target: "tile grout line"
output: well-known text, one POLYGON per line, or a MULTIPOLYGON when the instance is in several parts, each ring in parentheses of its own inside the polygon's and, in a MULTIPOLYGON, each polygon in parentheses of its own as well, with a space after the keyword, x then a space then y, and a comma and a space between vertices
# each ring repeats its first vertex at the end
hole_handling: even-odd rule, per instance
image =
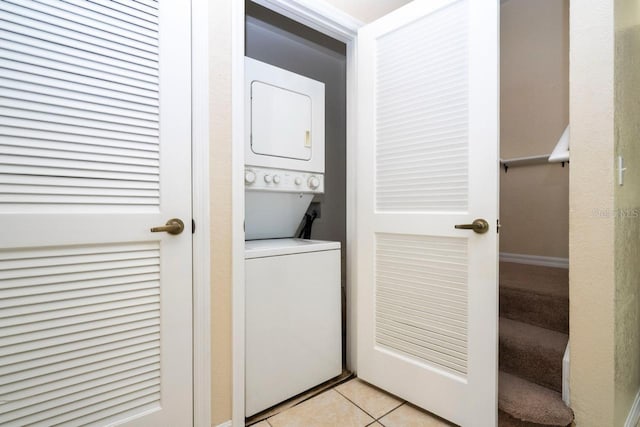
POLYGON ((378 421, 378 422, 383 418, 401 407, 407 403, 406 401, 401 401, 401 403, 397 406, 387 412, 378 418, 376 421, 378 421))
POLYGON ((347 371, 343 371, 343 374, 335 379, 331 380, 301 394, 289 400, 277 405, 265 411, 264 415, 265 417, 258 420, 252 420, 253 424, 251 426, 275 417, 282 413, 286 412, 330 390, 332 390, 341 385, 355 378, 354 374, 347 371), (275 411, 282 408, 279 412, 275 412, 275 411), (290 404, 292 406, 286 406, 290 404))
MULTIPOLYGON (((403 400, 400 400, 400 403, 379 417, 377 418, 345 395, 338 390, 337 387, 343 384, 337 384, 337 385, 322 392, 315 396, 310 397, 310 398, 306 400, 312 400, 313 398, 332 390, 334 391, 348 402, 360 410, 372 419, 371 423, 365 425, 365 427, 370 427, 377 423, 384 427, 384 424, 380 420, 401 407, 407 404, 407 402, 403 400)), ((270 417, 263 420, 269 427, 273 427, 268 418, 274 418, 270 417)), ((293 408, 293 406, 280 413, 284 413, 293 408)))
POLYGON ((385 413, 381 416, 377 418, 373 415, 371 414, 361 407, 356 403, 343 394, 336 388, 332 389, 334 390, 348 401, 374 419, 373 423, 367 425, 367 427, 375 423, 375 422, 379 422, 382 418, 388 415, 405 404, 406 404, 406 401, 402 400, 398 406, 396 406, 390 410, 385 413))
POLYGON ((377 420, 375 417, 357 404, 341 393, 341 392, 334 388, 333 390, 341 396, 350 403, 362 411, 373 419, 372 423, 365 425, 367 426, 371 425, 371 424, 376 422, 377 420))

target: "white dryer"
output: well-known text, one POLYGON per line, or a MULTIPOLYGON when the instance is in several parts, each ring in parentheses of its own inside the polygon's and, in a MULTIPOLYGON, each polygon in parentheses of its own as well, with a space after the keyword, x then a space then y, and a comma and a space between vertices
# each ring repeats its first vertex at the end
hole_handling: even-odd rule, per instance
POLYGON ((340 243, 297 239, 272 239, 246 242, 245 252, 246 312, 246 329, 245 400, 247 417, 255 414, 341 374, 342 368, 341 329, 340 262, 340 243))
POLYGON ((249 166, 291 170, 324 174, 325 168, 325 88, 323 83, 250 58, 245 58, 245 164, 249 166))
POLYGON ((324 193, 325 147, 325 89, 323 83, 250 58, 245 58, 245 124, 246 128, 245 161, 245 240, 293 237, 314 195, 324 193))

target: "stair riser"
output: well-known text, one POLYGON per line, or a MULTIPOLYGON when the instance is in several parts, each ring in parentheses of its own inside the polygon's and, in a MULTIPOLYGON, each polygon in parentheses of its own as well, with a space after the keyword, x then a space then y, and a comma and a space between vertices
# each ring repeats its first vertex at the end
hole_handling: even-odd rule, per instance
POLYGON ((499 343, 499 359, 500 369, 504 371, 528 380, 532 382, 549 388, 558 392, 562 392, 562 363, 563 353, 559 353, 547 348, 538 348, 522 347, 517 343, 506 340, 501 337, 499 343))
POLYGON ((549 329, 565 333, 569 333, 569 303, 568 298, 564 298, 539 294, 513 289, 501 288, 499 300, 500 304, 500 316, 549 329))

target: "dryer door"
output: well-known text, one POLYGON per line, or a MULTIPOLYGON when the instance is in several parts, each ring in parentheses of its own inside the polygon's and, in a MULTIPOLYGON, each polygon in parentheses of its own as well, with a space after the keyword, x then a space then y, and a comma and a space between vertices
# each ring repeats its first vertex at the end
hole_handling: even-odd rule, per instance
POLYGON ((312 143, 312 104, 310 96, 254 80, 251 85, 251 150, 257 154, 302 160, 310 160, 312 143))

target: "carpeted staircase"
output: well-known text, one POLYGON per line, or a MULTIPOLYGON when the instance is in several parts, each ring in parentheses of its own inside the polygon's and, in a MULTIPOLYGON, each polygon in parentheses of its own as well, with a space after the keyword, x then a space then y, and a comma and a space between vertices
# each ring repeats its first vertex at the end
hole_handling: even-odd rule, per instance
POLYGON ((563 269, 502 262, 500 268, 499 379, 499 427, 568 426, 573 420, 573 412, 562 402, 562 360, 568 339, 568 314, 569 308, 568 269, 563 269))

